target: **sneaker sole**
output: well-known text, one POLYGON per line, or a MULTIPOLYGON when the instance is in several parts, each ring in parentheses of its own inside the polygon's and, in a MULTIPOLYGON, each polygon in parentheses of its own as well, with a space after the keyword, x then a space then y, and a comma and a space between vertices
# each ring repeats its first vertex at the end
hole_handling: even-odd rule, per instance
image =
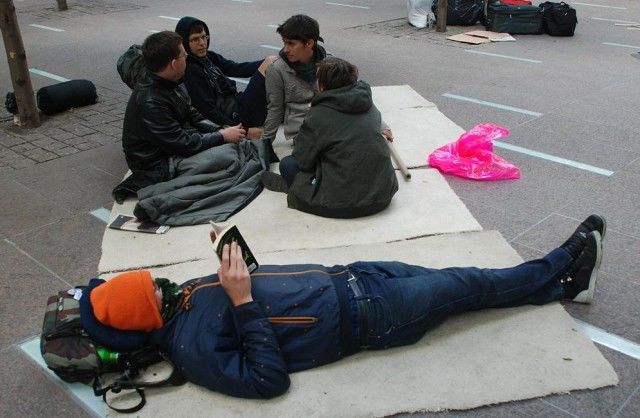
MULTIPOLYGON (((594 297, 596 283, 599 270, 601 264, 602 256, 602 241, 600 233, 597 231, 592 231, 595 232, 596 244, 596 260, 589 281, 589 285, 587 289, 580 292, 572 301, 576 303, 589 304, 593 301, 594 297)), ((605 228, 603 231, 606 230, 606 223, 605 228)))

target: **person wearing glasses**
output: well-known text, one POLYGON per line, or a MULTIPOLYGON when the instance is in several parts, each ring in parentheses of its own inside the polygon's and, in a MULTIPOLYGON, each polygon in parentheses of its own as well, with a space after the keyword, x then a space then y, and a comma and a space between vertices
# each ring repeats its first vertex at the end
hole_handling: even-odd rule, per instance
POLYGON ((238 143, 245 138, 245 131, 242 127, 234 126, 225 128, 207 119, 194 108, 185 87, 181 82, 187 65, 186 60, 187 54, 183 46, 182 38, 174 32, 164 31, 148 36, 142 46, 144 63, 148 73, 133 90, 126 108, 123 125, 122 144, 127 163, 133 174, 113 189, 113 197, 120 203, 128 196, 147 186, 169 180, 176 176, 176 164, 179 159, 193 156, 201 152, 225 143, 238 143))
POLYGON ((211 42, 211 36, 208 26, 201 20, 187 16, 180 19, 175 30, 182 38, 184 47, 188 54, 186 71, 183 80, 196 109, 210 120, 220 125, 240 126, 247 130, 247 139, 259 139, 262 132, 260 128, 264 123, 267 112, 267 105, 265 89, 265 70, 274 57, 267 57, 263 60, 244 62, 232 61, 209 49, 211 42), (238 92, 236 82, 229 77, 250 78, 248 85, 243 92, 238 92))

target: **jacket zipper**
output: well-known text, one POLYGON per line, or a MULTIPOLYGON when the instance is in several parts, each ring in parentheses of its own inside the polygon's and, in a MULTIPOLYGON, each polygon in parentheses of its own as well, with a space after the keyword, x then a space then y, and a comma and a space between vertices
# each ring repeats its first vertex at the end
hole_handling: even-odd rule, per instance
MULTIPOLYGON (((317 317, 309 316, 272 316, 267 318, 268 322, 274 324, 312 324, 318 321, 317 317)), ((319 273, 331 276, 343 274, 347 272, 347 269, 334 273, 329 273, 325 271, 316 269, 310 269, 301 271, 284 273, 280 272, 257 272, 250 275, 253 277, 259 277, 280 276, 284 274, 289 275, 302 275, 310 273, 319 273)), ((192 306, 189 302, 192 295, 197 291, 204 288, 221 286, 221 282, 217 282, 209 283, 193 287, 187 287, 183 289, 184 295, 181 307, 185 310, 189 310, 192 306)))

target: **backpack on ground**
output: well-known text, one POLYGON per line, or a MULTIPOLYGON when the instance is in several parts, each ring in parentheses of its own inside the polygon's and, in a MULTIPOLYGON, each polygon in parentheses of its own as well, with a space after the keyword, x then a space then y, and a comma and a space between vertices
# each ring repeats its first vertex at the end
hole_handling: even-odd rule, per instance
POLYGON ((146 347, 139 350, 125 353, 114 353, 103 347, 99 347, 84 330, 81 323, 79 301, 83 286, 62 291, 48 298, 46 311, 44 317, 40 346, 42 357, 49 368, 65 382, 80 382, 92 386, 95 396, 101 396, 109 407, 119 412, 137 412, 147 403, 142 388, 168 386, 182 384, 184 380, 175 369, 168 378, 157 382, 144 382, 135 380, 140 374, 141 369, 164 360, 173 366, 159 350, 153 347, 146 347), (140 397, 140 402, 134 407, 122 409, 112 407, 107 401, 108 392, 117 393, 124 389, 134 389, 140 397), (109 373, 119 374, 107 385, 103 385, 103 378, 109 373))
POLYGON ((547 1, 539 5, 541 11, 543 16, 544 29, 546 33, 552 36, 573 36, 578 22, 576 12, 576 10, 564 2, 556 3, 547 1))
POLYGON ((146 69, 143 58, 142 50, 142 46, 138 44, 133 44, 117 60, 117 70, 123 82, 132 89, 133 89, 146 73, 146 69))

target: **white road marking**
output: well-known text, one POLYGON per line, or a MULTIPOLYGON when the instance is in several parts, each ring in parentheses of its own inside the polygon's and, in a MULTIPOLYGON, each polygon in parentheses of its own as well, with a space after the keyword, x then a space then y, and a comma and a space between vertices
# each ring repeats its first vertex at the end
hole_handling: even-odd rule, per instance
POLYGON ((331 2, 326 2, 327 5, 332 5, 346 7, 355 8, 366 9, 370 9, 370 7, 366 6, 362 6, 356 5, 346 4, 331 2))
POLYGON ((282 48, 283 47, 270 45, 265 44, 261 44, 260 47, 268 49, 280 51, 282 48))
POLYGON ((180 20, 180 18, 168 16, 158 16, 159 18, 171 20, 178 21, 180 20))
POLYGON ((593 17, 590 19, 594 20, 610 22, 621 23, 636 24, 640 24, 640 22, 629 21, 625 20, 611 19, 603 18, 593 17))
POLYGON ((640 360, 640 345, 630 340, 608 332, 602 329, 575 318, 574 319, 575 321, 592 341, 636 359, 640 360))
POLYGON ((276 30, 279 26, 280 25, 268 24, 270 25, 265 25, 270 28, 276 28, 276 30))
POLYGON ((29 24, 29 26, 42 29, 48 30, 56 32, 64 32, 64 30, 63 29, 55 28, 47 26, 36 24, 29 24))
POLYGON ((148 32, 153 33, 158 33, 161 31, 159 30, 151 29, 149 30, 148 31, 148 32))
POLYGON ((543 62, 539 60, 538 60, 523 58, 506 55, 500 54, 491 53, 474 50, 470 50, 468 49, 463 51, 476 54, 491 56, 519 61, 520 61, 539 64, 543 62))
POLYGON ((602 175, 607 177, 613 175, 614 171, 609 170, 587 164, 572 160, 532 150, 507 143, 499 141, 494 141, 494 147, 505 149, 523 154, 546 160, 579 169, 602 175))
POLYGON ((627 10, 627 8, 625 7, 612 6, 596 4, 585 3, 577 2, 573 2, 570 4, 577 5, 593 7, 607 8, 614 9, 623 10, 627 10))
POLYGON ((97 218, 105 223, 108 223, 111 213, 109 210, 103 207, 101 207, 91 211, 90 210, 90 214, 97 218))
POLYGON ((250 0, 232 0, 230 1, 245 3, 251 3, 254 1, 250 0))
POLYGON ((229 77, 230 79, 235 81, 235 82, 243 84, 247 84, 249 83, 248 79, 237 78, 233 77, 229 77))
POLYGON ((636 49, 640 50, 640 46, 624 44, 614 43, 604 42, 601 44, 605 45, 621 47, 628 48, 636 49))
POLYGON ((52 79, 57 81, 62 82, 70 81, 71 80, 51 73, 50 73, 37 69, 33 68, 29 68, 29 72, 38 75, 52 79))
POLYGON ((468 97, 446 93, 441 96, 453 99, 482 105, 509 111, 538 117, 544 115, 541 113, 524 109, 501 104, 486 101, 468 97))

